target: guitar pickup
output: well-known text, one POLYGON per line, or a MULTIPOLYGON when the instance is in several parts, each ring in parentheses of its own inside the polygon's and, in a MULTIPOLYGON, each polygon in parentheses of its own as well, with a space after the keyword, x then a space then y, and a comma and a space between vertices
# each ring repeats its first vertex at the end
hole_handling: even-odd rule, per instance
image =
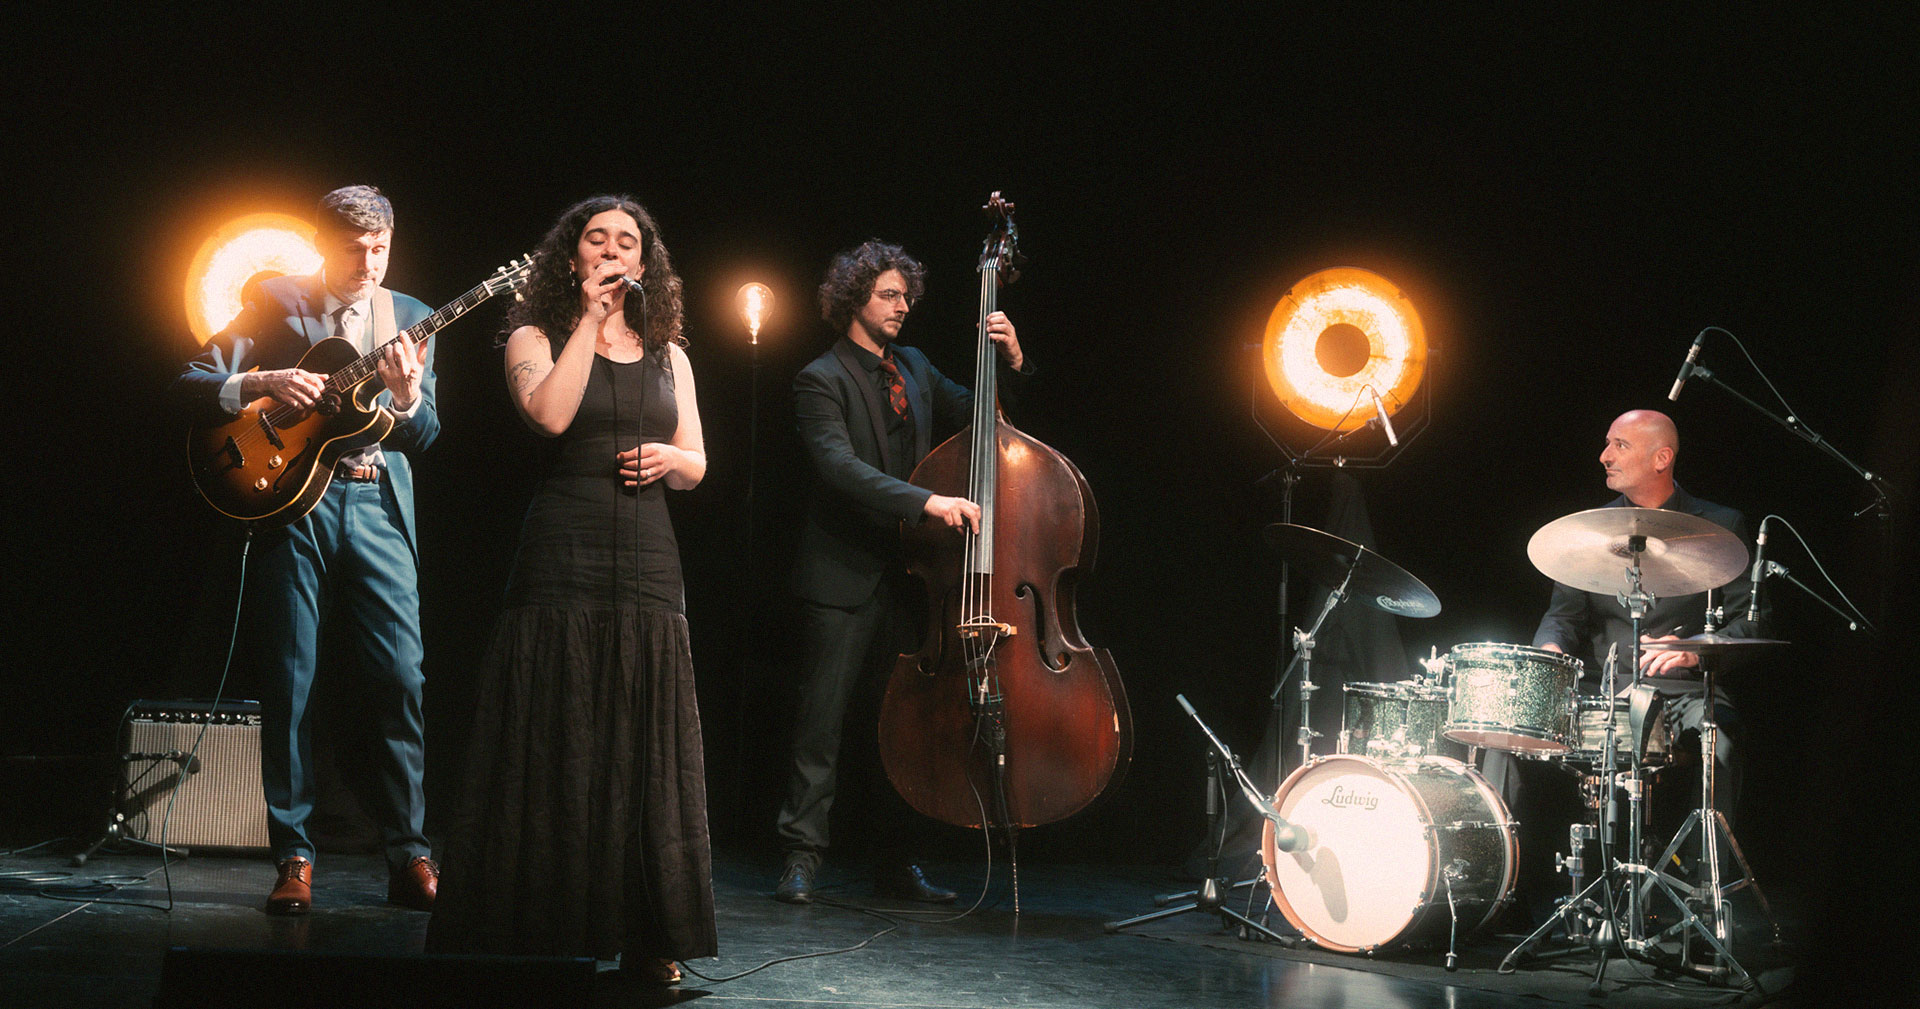
POLYGON ((272 445, 277 449, 284 450, 285 446, 277 431, 267 419, 263 410, 257 417, 257 422, 272 445))

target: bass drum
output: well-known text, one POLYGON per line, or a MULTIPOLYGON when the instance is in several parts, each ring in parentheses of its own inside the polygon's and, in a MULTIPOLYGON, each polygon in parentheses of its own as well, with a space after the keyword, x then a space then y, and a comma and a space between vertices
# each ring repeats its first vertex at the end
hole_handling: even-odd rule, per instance
POLYGON ((1479 773, 1459 761, 1439 756, 1387 763, 1351 755, 1319 757, 1289 775, 1271 801, 1279 816, 1308 832, 1310 849, 1290 854, 1277 851, 1271 821, 1264 830, 1263 857, 1273 900, 1289 922, 1315 943, 1332 951, 1359 952, 1447 943, 1450 920, 1449 886, 1462 937, 1487 922, 1510 896, 1517 864, 1515 833, 1505 804, 1479 773))

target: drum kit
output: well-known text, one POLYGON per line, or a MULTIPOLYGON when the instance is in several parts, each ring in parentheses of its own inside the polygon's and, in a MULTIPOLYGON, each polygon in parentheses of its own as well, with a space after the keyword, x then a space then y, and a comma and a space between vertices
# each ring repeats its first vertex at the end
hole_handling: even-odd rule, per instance
MULTIPOLYGON (((1713 807, 1714 728, 1710 703, 1701 729, 1702 783, 1698 806, 1660 857, 1648 863, 1641 833, 1647 773, 1672 757, 1672 742, 1660 716, 1662 695, 1638 675, 1640 650, 1676 650, 1712 658, 1784 642, 1704 635, 1642 644, 1639 623, 1656 597, 1700 594, 1735 579, 1747 565, 1747 549, 1735 535, 1706 520, 1678 512, 1622 507, 1578 512, 1543 526, 1529 542, 1529 559, 1550 578, 1583 591, 1615 593, 1633 620, 1631 655, 1623 657, 1633 683, 1615 690, 1616 655, 1609 655, 1602 695, 1581 695, 1582 661, 1552 650, 1494 642, 1462 643, 1421 663, 1425 674, 1403 683, 1346 683, 1338 754, 1314 756, 1308 723, 1314 638, 1331 611, 1348 597, 1398 616, 1432 616, 1439 601, 1418 579, 1370 549, 1307 527, 1276 523, 1266 536, 1292 564, 1333 591, 1311 630, 1296 633, 1302 761, 1269 798, 1256 791, 1229 751, 1206 732, 1265 819, 1262 859, 1274 907, 1310 942, 1330 950, 1368 954, 1447 943, 1446 969, 1455 969, 1457 938, 1489 922, 1511 899, 1518 862, 1517 826, 1500 795, 1473 766, 1480 750, 1503 750, 1524 758, 1559 761, 1582 773, 1591 822, 1572 825, 1570 852, 1556 860, 1574 884, 1555 916, 1507 955, 1505 970, 1557 926, 1600 955, 1594 985, 1601 984, 1610 950, 1651 961, 1678 940, 1683 963, 1694 940, 1706 944, 1707 976, 1752 981, 1732 955, 1727 895, 1749 885, 1767 906, 1722 813, 1713 807), (1671 870, 1688 835, 1700 831, 1700 881, 1684 880, 1671 870), (1721 839, 1741 862, 1742 879, 1722 883, 1721 839), (1596 847, 1602 871, 1587 879, 1582 851, 1596 847), (1654 911, 1656 893, 1672 904, 1664 916, 1654 911), (1621 816, 1615 790, 1624 793, 1631 812, 1621 816), (1625 851, 1612 842, 1624 831, 1625 851)), ((1714 689, 1711 663, 1702 663, 1708 697, 1714 689)))

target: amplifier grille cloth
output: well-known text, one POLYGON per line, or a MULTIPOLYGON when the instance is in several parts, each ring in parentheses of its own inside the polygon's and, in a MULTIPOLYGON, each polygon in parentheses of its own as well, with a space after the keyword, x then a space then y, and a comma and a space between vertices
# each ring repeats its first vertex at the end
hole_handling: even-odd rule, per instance
MULTIPOLYGON (((170 798, 174 800, 166 841, 170 846, 263 849, 268 847, 266 812, 260 770, 260 727, 256 724, 214 724, 207 727, 198 755, 201 770, 175 787, 158 790, 142 811, 128 808, 128 834, 158 843, 170 798)), ((138 716, 128 723, 126 753, 189 752, 203 724, 198 721, 157 721, 138 716)), ((179 768, 173 761, 127 761, 122 801, 171 777, 179 768)))

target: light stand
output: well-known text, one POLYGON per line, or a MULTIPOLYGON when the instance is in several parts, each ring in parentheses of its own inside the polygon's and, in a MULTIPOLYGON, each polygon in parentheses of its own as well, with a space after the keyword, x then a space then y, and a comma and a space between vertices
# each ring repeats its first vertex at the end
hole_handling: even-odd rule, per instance
POLYGON ((748 557, 750 589, 758 590, 754 559, 757 458, 760 359, 758 336, 772 308, 774 299, 771 290, 759 282, 750 282, 739 289, 736 295, 736 306, 748 330, 750 347, 749 452, 747 469, 746 502, 746 542, 748 557))

